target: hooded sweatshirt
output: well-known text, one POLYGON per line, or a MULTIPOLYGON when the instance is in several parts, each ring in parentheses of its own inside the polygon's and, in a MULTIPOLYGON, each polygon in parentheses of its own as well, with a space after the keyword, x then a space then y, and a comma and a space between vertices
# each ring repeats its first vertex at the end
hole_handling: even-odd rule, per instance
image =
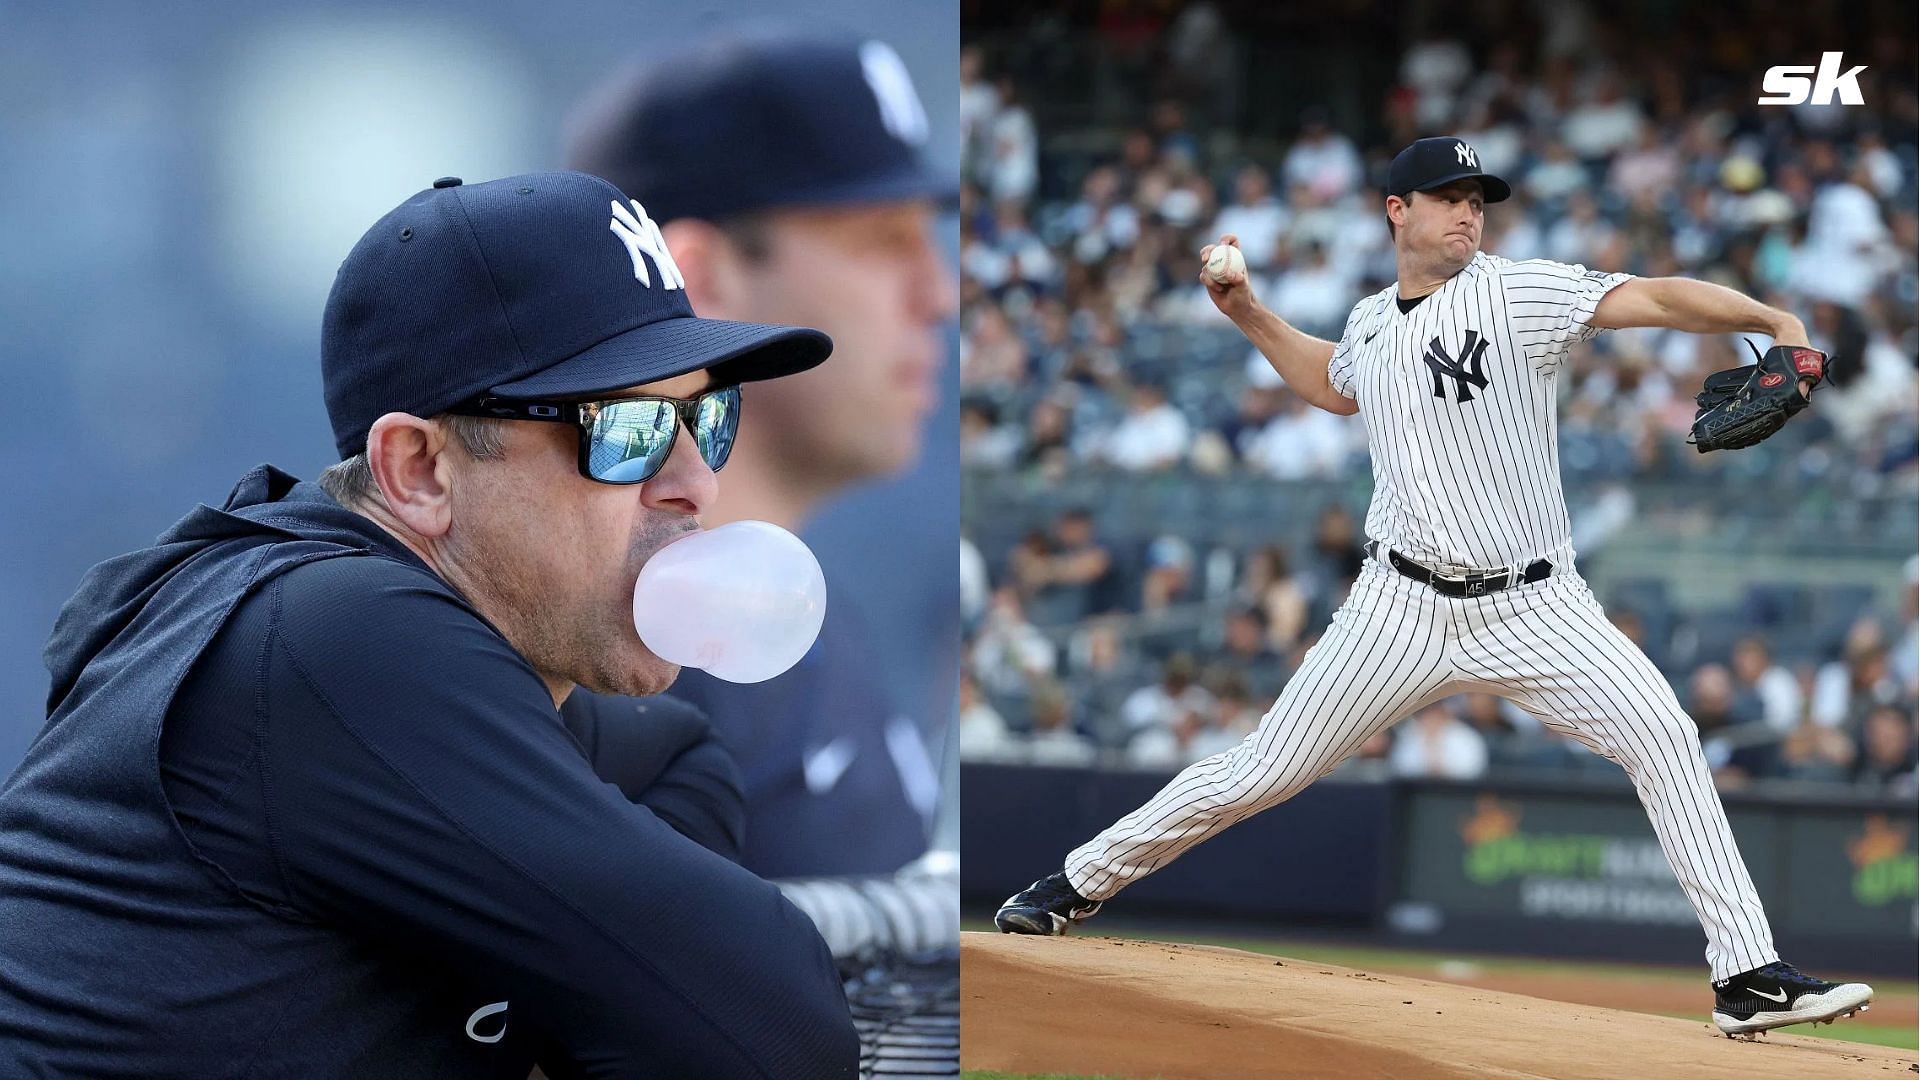
MULTIPOLYGON (((710 768, 620 768, 660 794, 657 811, 596 776, 587 747, 632 751, 634 724, 609 723, 603 698, 563 716, 532 667, 479 612, 387 532, 309 485, 264 465, 243 478, 220 510, 201 505, 148 547, 94 567, 61 613, 45 654, 51 677, 47 723, 0 794, 0 1075, 115 1077, 525 1077, 536 1060, 552 1076, 853 1076, 859 1047, 831 958, 813 925, 772 887, 690 837, 724 848, 738 837, 707 795, 710 768)), ((686 729, 670 705, 662 723, 640 730, 686 729)))

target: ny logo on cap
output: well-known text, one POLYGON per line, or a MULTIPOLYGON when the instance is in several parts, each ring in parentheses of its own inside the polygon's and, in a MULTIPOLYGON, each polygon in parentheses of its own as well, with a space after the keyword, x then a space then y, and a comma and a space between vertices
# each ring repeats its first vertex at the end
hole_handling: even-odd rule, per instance
POLYGON ((1456 157, 1460 163, 1474 169, 1479 169, 1476 151, 1464 142, 1456 142, 1456 157))
POLYGON ((636 199, 631 202, 631 212, 617 200, 611 202, 612 216, 609 229, 623 242, 632 259, 635 278, 648 288, 652 287, 651 276, 642 257, 643 251, 660 270, 665 290, 684 289, 684 280, 669 251, 659 228, 636 199))
POLYGON ((914 88, 909 72, 898 54, 886 44, 878 41, 868 41, 861 46, 860 57, 864 76, 878 103, 884 127, 897 139, 912 146, 922 145, 928 137, 928 119, 914 88))

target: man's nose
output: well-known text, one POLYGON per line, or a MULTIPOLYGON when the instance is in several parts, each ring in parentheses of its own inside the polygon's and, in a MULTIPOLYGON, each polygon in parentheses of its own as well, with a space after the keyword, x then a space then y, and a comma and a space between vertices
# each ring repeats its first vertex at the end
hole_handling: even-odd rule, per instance
POLYGON ((692 432, 682 422, 668 459, 657 474, 642 485, 640 494, 644 505, 654 509, 668 510, 697 517, 717 499, 718 484, 716 475, 700 454, 697 441, 692 432))

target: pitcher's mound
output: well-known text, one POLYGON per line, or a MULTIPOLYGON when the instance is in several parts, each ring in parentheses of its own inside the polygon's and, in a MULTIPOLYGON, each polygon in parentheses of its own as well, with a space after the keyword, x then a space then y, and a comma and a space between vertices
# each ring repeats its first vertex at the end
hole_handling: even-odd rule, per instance
POLYGON ((1914 1052, 1776 1033, 1754 1042, 1728 1040, 1705 1021, 1711 1000, 1703 980, 1700 1021, 1692 1021, 1564 1003, 1213 947, 1084 937, 1050 938, 970 933, 962 935, 962 1066, 967 1069, 1185 1080, 1267 1077, 1326 1078, 1528 1078, 1630 1080, 1673 1077, 1745 1080, 1913 1076, 1914 1052))

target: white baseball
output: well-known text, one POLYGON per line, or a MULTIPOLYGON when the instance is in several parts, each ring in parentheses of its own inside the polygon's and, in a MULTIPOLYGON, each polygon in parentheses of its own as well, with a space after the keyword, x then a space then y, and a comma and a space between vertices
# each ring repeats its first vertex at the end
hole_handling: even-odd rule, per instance
POLYGON ((1237 246, 1223 243, 1215 245, 1205 264, 1205 272, 1210 280, 1217 284, 1226 285, 1237 274, 1244 277, 1246 270, 1244 258, 1237 246))

